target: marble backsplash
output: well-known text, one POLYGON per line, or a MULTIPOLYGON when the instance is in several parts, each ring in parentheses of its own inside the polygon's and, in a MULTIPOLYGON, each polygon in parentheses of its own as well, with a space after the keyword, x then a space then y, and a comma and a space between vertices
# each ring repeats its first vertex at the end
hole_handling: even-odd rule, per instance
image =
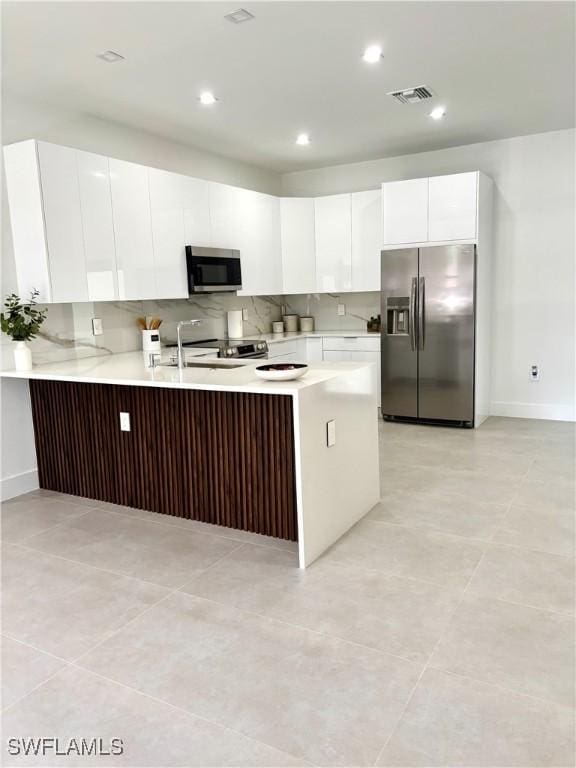
MULTIPOLYGON (((163 320, 160 332, 163 341, 176 339, 176 323, 181 320, 199 318, 203 325, 186 329, 187 338, 197 339, 226 337, 226 311, 233 309, 247 309, 247 317, 244 321, 244 334, 248 339, 251 335, 270 332, 272 322, 281 319, 282 309, 302 315, 315 316, 316 330, 365 330, 367 320, 378 313, 380 295, 376 293, 355 293, 342 295, 327 294, 256 297, 241 297, 231 294, 214 294, 187 299, 66 304, 48 304, 48 314, 40 335, 31 342, 34 364, 91 356, 111 354, 141 349, 141 336, 135 320, 140 316, 158 316, 163 320), (97 337, 92 335, 92 320, 95 316, 102 319, 104 333, 97 337), (337 315, 338 304, 345 304, 346 315, 337 315)), ((3 368, 13 368, 13 343, 3 335, 1 347, 3 368)))

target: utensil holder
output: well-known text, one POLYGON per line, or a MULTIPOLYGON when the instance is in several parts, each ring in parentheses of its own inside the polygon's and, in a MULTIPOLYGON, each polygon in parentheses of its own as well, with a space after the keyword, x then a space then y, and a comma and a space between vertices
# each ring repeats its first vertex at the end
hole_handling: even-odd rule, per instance
POLYGON ((143 351, 148 352, 160 352, 161 348, 161 344, 159 332, 156 328, 156 330, 142 330, 142 347, 143 351))

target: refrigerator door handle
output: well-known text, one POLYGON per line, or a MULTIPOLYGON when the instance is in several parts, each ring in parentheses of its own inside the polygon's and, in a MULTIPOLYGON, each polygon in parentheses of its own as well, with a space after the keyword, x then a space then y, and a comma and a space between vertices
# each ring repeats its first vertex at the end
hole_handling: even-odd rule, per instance
POLYGON ((425 346, 425 277, 419 277, 418 304, 418 339, 419 349, 423 350, 425 346))
POLYGON ((413 276, 411 283, 410 310, 409 324, 410 328, 410 345, 412 351, 416 351, 416 328, 417 306, 417 278, 413 276))

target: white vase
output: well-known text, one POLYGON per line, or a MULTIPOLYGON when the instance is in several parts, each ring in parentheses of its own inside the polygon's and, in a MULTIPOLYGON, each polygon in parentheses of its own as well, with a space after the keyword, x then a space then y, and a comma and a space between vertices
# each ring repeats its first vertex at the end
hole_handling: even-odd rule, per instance
POLYGON ((26 341, 16 341, 16 346, 14 350, 15 371, 30 371, 32 368, 32 353, 26 341))

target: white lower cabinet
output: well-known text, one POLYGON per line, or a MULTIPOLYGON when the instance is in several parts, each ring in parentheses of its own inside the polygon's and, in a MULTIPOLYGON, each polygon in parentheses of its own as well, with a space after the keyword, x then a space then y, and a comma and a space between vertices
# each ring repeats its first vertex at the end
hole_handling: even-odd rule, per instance
POLYGON ((374 364, 377 392, 378 408, 381 404, 381 377, 380 336, 373 337, 323 337, 323 361, 369 362, 374 364))
POLYGON ((282 361, 290 361, 307 362, 307 338, 301 338, 283 341, 273 342, 269 344, 268 359, 282 361))
POLYGON ((323 360, 322 337, 309 337, 305 339, 306 348, 305 346, 306 359, 311 362, 319 362, 323 360))
POLYGON ((110 173, 119 294, 121 300, 156 298, 156 289, 148 175, 147 167, 110 158, 110 173))

